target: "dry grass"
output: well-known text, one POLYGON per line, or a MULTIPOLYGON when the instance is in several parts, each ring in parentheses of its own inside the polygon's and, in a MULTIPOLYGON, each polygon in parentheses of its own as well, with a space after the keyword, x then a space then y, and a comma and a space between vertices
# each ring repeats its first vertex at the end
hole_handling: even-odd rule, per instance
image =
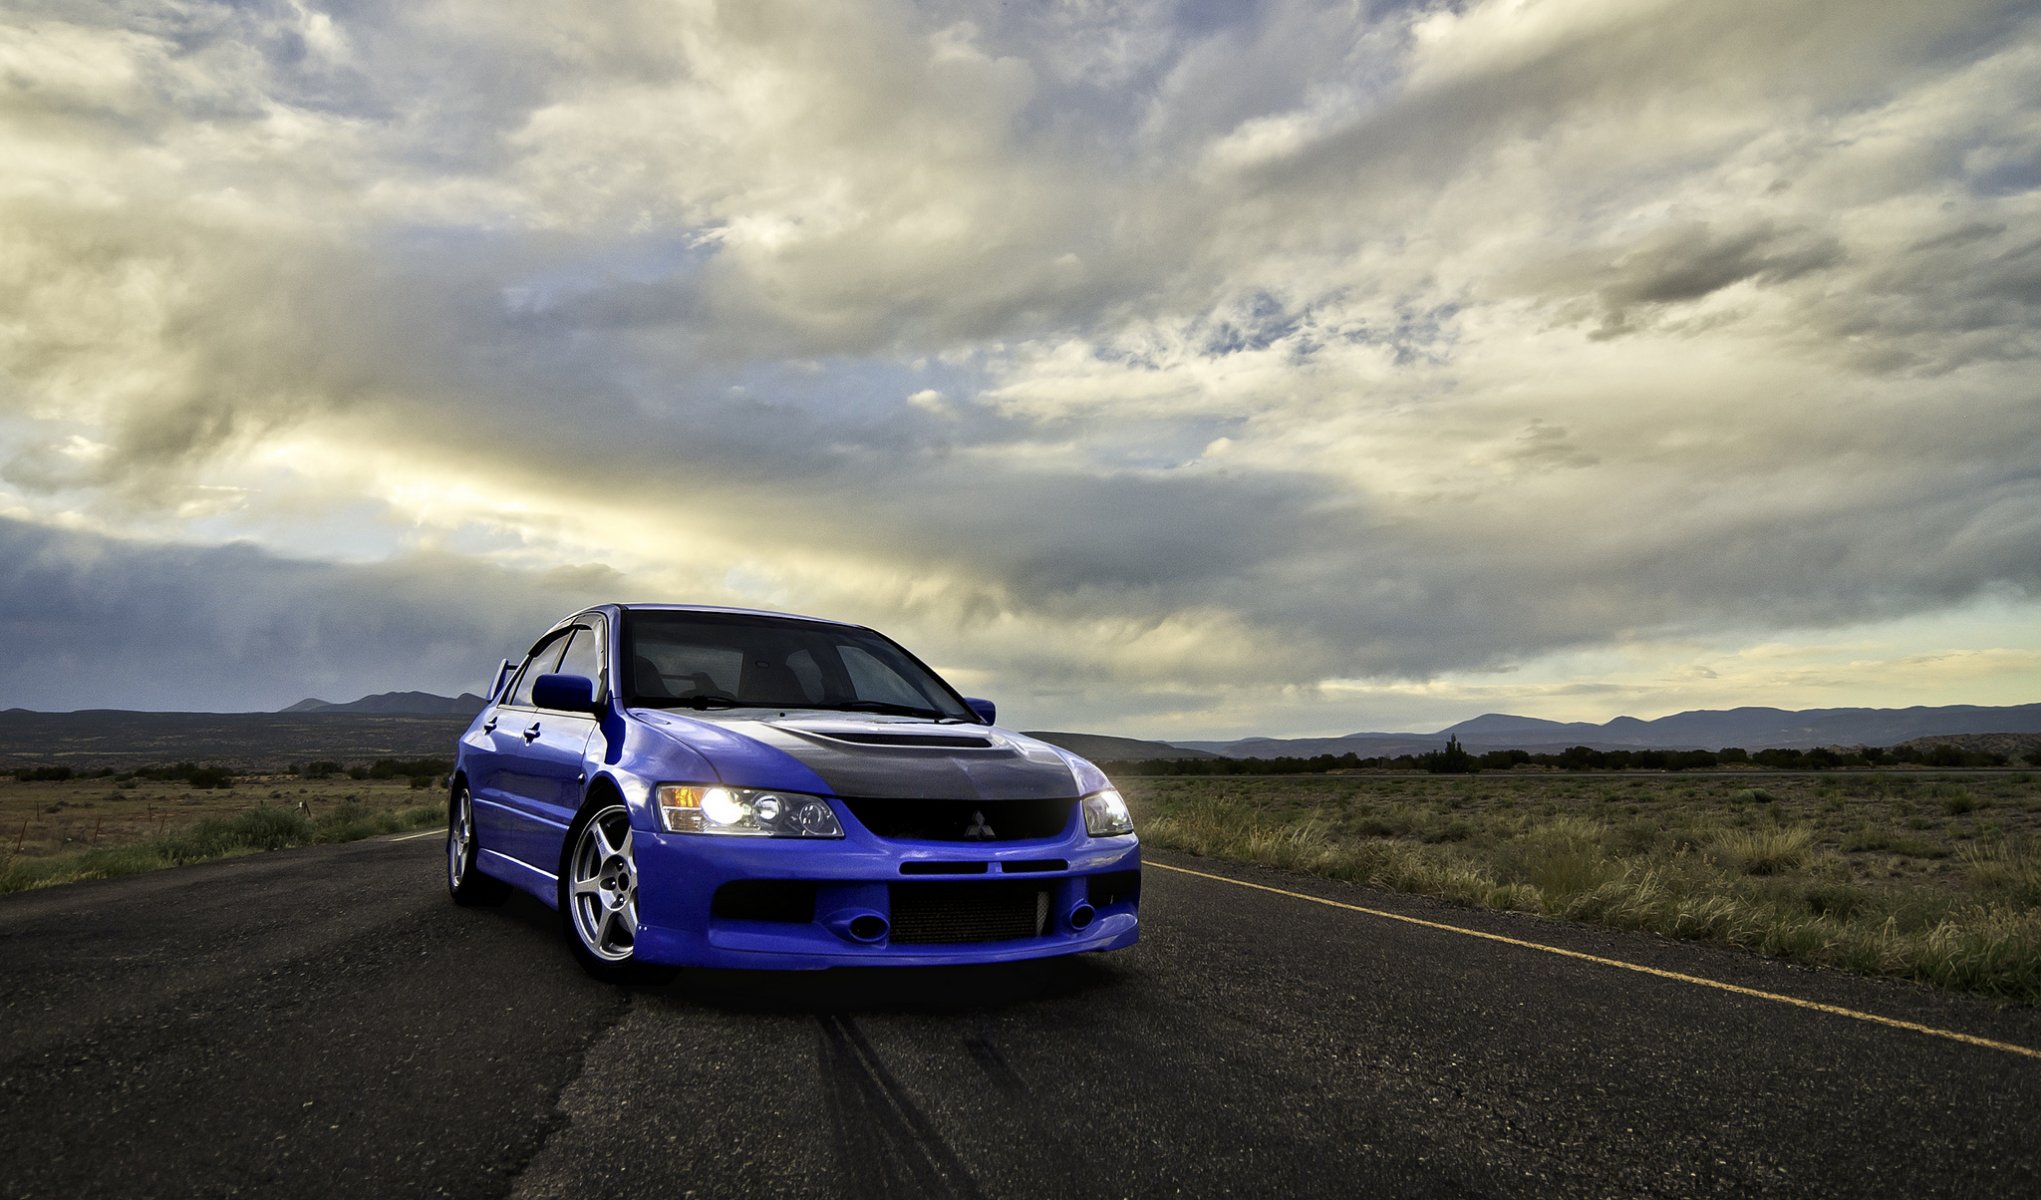
POLYGON ((1382 775, 1131 779, 1125 785, 1144 839, 1157 845, 1445 898, 1471 906, 1525 911, 1737 947, 1798 961, 1909 978, 2032 1004, 2041 1003, 2041 787, 2032 775, 1980 776, 1954 781, 1898 775, 1781 777, 1758 789, 1735 779, 1628 775, 1586 778, 1517 774, 1448 779, 1382 775))
POLYGON ((0 779, 0 892, 128 873, 283 846, 347 840, 429 825, 444 820, 444 799, 438 791, 413 790, 405 780, 299 779, 293 776, 243 777, 231 789, 191 789, 180 783, 102 778, 30 783, 0 779))

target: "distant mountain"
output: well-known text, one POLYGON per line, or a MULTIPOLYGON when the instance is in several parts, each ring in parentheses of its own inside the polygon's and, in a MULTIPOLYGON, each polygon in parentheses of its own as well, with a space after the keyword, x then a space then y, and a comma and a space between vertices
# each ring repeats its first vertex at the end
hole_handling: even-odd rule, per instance
POLYGON ((292 764, 320 759, 363 764, 379 758, 453 758, 461 734, 472 718, 467 715, 364 714, 339 711, 283 713, 201 713, 98 710, 52 713, 13 710, 0 713, 0 772, 21 766, 68 765, 81 770, 102 767, 124 768, 189 761, 227 766, 238 771, 288 769, 292 764))
POLYGON ((1049 742, 1095 762, 1108 761, 1135 761, 1165 759, 1177 760, 1221 757, 1208 751, 1180 747, 1168 743, 1102 735, 1046 731, 1024 731, 1025 735, 1049 742))
POLYGON ((1190 741, 1173 744, 1236 758, 1355 754, 1361 757, 1393 756, 1437 749, 1451 736, 1472 752, 1512 749, 1551 753, 1576 745, 1605 750, 1630 749, 1812 748, 1818 746, 1894 746, 1917 738, 1972 734, 2041 734, 2041 704, 2002 707, 1950 706, 1895 709, 1848 708, 1795 711, 1761 707, 1688 711, 1652 720, 1623 716, 1602 724, 1558 722, 1509 714, 1486 714, 1431 733, 1357 733, 1342 737, 1293 739, 1253 738, 1222 742, 1190 741))
POLYGON ((348 703, 333 703, 309 697, 280 711, 287 713, 333 713, 379 715, 443 715, 472 716, 481 710, 487 702, 481 697, 467 692, 454 699, 418 691, 377 693, 348 703))

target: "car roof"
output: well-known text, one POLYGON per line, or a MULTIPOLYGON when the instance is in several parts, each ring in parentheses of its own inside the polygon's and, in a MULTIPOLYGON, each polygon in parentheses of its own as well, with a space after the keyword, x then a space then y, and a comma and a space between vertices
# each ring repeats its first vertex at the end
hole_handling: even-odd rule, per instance
POLYGON ((619 603, 610 605, 591 606, 591 608, 609 607, 622 611, 645 612, 695 612, 758 616, 825 624, 854 628, 865 628, 852 622, 777 611, 741 607, 695 604, 655 603, 619 603))

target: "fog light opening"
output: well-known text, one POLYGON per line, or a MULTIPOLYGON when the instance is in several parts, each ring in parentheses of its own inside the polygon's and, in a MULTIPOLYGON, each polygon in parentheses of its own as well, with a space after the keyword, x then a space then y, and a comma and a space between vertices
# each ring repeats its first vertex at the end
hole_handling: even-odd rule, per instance
POLYGON ((832 911, 820 922, 833 933, 847 941, 868 945, 882 941, 890 935, 890 924, 886 917, 873 909, 861 907, 850 907, 832 911))

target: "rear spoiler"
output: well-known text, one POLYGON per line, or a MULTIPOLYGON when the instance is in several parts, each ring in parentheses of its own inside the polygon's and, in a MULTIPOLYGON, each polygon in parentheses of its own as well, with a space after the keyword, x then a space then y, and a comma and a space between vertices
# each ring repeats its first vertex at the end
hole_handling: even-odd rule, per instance
POLYGON ((501 691, 514 668, 513 660, 505 659, 500 662, 492 683, 486 693, 485 698, 486 702, 495 702, 499 697, 501 691))

